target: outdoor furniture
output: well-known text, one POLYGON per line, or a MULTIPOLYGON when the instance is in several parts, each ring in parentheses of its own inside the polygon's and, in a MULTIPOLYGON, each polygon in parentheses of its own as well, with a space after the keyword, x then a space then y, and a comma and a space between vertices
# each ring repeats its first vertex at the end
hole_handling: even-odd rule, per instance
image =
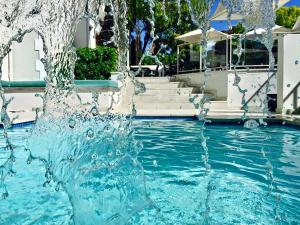
POLYGON ((142 77, 147 76, 163 76, 164 74, 164 68, 163 66, 155 65, 142 65, 141 67, 137 65, 135 66, 130 66, 130 69, 133 71, 138 71, 140 67, 141 69, 141 75, 142 77))

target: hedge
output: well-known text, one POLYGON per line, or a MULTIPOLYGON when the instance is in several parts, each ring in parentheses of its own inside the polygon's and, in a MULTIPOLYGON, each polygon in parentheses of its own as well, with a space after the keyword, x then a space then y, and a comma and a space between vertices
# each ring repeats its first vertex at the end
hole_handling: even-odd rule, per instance
POLYGON ((75 67, 75 79, 80 80, 102 80, 110 78, 110 72, 117 70, 117 54, 116 49, 107 47, 98 47, 94 49, 86 48, 78 48, 76 51, 77 55, 77 59, 75 67))

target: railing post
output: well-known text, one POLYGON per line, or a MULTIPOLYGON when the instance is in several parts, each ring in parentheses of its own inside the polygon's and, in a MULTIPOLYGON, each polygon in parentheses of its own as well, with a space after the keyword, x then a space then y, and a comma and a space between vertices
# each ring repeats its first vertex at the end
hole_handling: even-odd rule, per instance
POLYGON ((179 49, 179 45, 177 45, 177 74, 179 74, 179 53, 180 53, 179 49))
POLYGON ((298 90, 299 86, 296 86, 296 87, 293 94, 293 106, 294 110, 296 110, 298 106, 298 90))

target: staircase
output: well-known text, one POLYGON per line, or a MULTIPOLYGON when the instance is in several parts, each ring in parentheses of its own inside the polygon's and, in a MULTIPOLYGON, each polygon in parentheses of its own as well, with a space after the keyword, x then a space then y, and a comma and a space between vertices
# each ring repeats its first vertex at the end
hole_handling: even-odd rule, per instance
MULTIPOLYGON (((189 99, 197 94, 200 98, 204 96, 198 92, 200 88, 190 87, 183 81, 177 81, 173 78, 167 77, 140 77, 142 78, 137 78, 139 82, 143 83, 146 88, 146 92, 134 97, 134 101, 137 113, 137 116, 195 116, 197 113, 194 106, 189 99)), ((209 110, 208 116, 212 118, 214 117, 225 118, 239 118, 245 112, 239 106, 235 107, 228 105, 227 99, 219 99, 214 97, 214 90, 208 91, 203 95, 210 97, 211 101, 206 106, 209 110)), ((253 115, 259 115, 258 108, 252 107, 249 112, 253 115)))
POLYGON ((144 84, 146 88, 146 92, 134 97, 134 101, 136 108, 138 116, 193 116, 197 113, 194 106, 189 100, 193 95, 197 94, 195 88, 186 86, 185 82, 177 82, 173 81, 170 77, 145 77, 137 79, 144 84))

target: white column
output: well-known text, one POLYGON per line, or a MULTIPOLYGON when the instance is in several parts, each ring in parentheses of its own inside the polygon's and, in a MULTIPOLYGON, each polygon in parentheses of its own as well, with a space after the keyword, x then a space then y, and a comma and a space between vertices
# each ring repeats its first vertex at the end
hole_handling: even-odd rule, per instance
POLYGON ((230 48, 229 55, 230 53, 229 58, 230 58, 229 61, 229 70, 231 70, 232 62, 232 36, 230 36, 230 48))
POLYGON ((228 37, 226 37, 226 70, 228 70, 228 37))
POLYGON ((278 62, 277 85, 278 88, 277 93, 277 111, 280 113, 287 113, 288 111, 293 112, 295 109, 300 107, 300 98, 299 100, 300 87, 298 86, 300 82, 300 34, 285 34, 279 38, 278 43, 278 62))
POLYGON ((200 65, 200 72, 201 72, 203 67, 202 66, 202 48, 201 44, 199 44, 200 48, 200 63, 199 61, 200 65))
POLYGON ((179 47, 181 46, 177 45, 177 74, 179 74, 179 52, 180 54, 179 47))

